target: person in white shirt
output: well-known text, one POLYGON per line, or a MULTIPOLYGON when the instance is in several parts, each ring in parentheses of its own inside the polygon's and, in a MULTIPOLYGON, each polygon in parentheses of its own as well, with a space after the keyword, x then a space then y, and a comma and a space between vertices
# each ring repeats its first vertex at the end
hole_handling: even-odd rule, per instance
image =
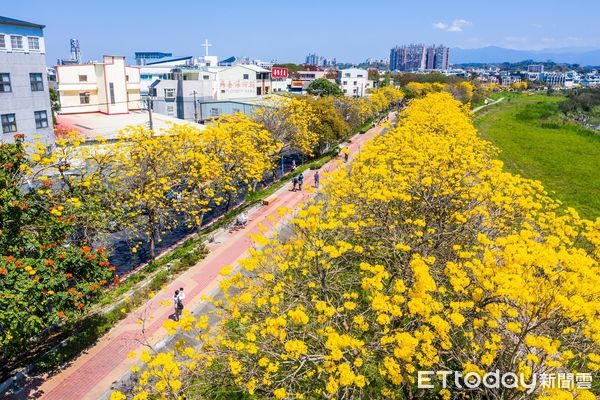
POLYGON ((180 301, 183 301, 185 299, 185 295, 184 290, 185 289, 181 288, 179 290, 179 297, 180 301))
POLYGON ((237 216, 237 220, 236 221, 238 226, 245 227, 248 219, 246 212, 243 212, 237 216))
POLYGON ((180 297, 179 292, 180 291, 176 290, 173 297, 174 307, 174 320, 179 322, 179 318, 183 309, 183 302, 182 304, 180 297))

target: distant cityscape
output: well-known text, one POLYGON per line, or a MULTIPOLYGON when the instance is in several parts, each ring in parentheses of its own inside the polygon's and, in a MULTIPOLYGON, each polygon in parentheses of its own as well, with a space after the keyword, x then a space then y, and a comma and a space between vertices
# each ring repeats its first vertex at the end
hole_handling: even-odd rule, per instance
POLYGON ((283 64, 275 60, 265 61, 235 54, 221 59, 212 51, 213 44, 206 40, 198 44, 204 49, 201 55, 177 55, 170 51, 137 51, 130 62, 125 55, 105 56, 100 60, 83 61, 81 42, 75 38, 69 40, 69 57, 57 60, 55 65, 48 66, 45 57, 44 25, 0 16, 0 89, 4 98, 0 104, 3 132, 2 140, 11 140, 9 133, 24 132, 28 136, 41 136, 46 143, 52 144, 55 136, 51 107, 46 88, 56 89, 61 110, 54 116, 57 127, 62 131, 76 130, 89 138, 101 134, 108 137, 116 136, 125 123, 146 123, 150 120, 149 113, 155 113, 153 123, 157 126, 180 120, 203 124, 222 115, 240 112, 250 115, 271 95, 283 93, 304 94, 316 79, 326 79, 338 85, 343 96, 363 97, 394 73, 439 74, 507 87, 525 82, 532 86, 560 89, 594 86, 600 86, 600 75, 596 69, 560 64, 541 63, 452 65, 452 49, 443 45, 408 44, 392 46, 388 58, 369 58, 360 63, 342 63, 335 57, 319 55, 315 52, 307 54, 302 63, 283 64))

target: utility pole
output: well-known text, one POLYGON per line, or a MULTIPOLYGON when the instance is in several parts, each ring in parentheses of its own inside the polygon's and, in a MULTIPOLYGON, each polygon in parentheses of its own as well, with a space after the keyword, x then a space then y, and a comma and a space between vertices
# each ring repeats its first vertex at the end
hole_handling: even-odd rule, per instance
POLYGON ((153 101, 151 97, 149 95, 148 100, 148 104, 149 122, 149 127, 152 132, 153 130, 153 126, 152 113, 153 101))
POLYGON ((153 97, 156 96, 156 92, 157 94, 156 88, 152 87, 150 87, 148 93, 147 100, 148 98, 148 103, 149 123, 149 127, 152 132, 153 129, 152 111, 153 105, 153 97))
POLYGON ((194 109, 195 123, 198 123, 197 106, 196 97, 196 93, 197 93, 194 89, 193 93, 194 109))

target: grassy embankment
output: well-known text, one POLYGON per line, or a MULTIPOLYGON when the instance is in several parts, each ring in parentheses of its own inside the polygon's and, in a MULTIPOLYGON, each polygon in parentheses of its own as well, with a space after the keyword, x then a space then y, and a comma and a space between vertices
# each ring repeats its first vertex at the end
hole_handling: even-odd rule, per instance
POLYGON ((557 107, 560 102, 564 101, 564 97, 541 94, 508 94, 506 100, 483 110, 475 117, 475 124, 483 138, 488 139, 501 150, 499 157, 505 163, 508 170, 528 178, 540 180, 553 197, 560 200, 567 206, 573 207, 583 216, 590 218, 600 217, 600 132, 586 128, 566 119, 557 107))

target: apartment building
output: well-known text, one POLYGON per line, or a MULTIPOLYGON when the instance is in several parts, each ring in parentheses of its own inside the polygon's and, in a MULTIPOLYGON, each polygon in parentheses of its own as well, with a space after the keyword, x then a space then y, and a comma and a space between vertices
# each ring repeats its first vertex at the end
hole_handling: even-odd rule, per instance
POLYGON ((48 90, 48 83, 46 69, 44 37, 43 33, 44 25, 14 19, 0 16, 0 119, 1 123, 0 142, 9 143, 14 142, 14 134, 24 134, 27 142, 37 141, 49 146, 54 145, 54 135, 53 131, 51 107, 48 90))
POLYGON ((122 114, 141 109, 140 92, 140 68, 127 66, 124 56, 103 56, 103 63, 63 65, 56 66, 56 76, 61 105, 61 114, 72 114, 98 112, 106 114, 122 114))
POLYGON ((369 90, 373 88, 373 82, 368 79, 368 70, 357 68, 341 69, 340 72, 339 83, 342 89, 343 94, 350 97, 362 97, 367 95, 369 90))
POLYGON ((432 70, 445 70, 449 68, 449 48, 442 46, 426 46, 423 44, 411 44, 407 46, 397 46, 391 49, 390 54, 390 70, 407 71, 432 70))

